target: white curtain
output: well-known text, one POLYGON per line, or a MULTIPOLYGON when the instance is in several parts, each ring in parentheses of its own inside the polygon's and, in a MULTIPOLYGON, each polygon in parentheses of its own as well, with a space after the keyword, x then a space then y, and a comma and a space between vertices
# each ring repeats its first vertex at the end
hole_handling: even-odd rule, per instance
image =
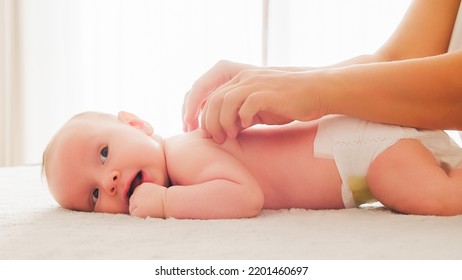
POLYGON ((284 0, 270 0, 269 13, 268 58, 268 64, 276 65, 321 66, 335 63, 358 55, 372 53, 380 47, 396 28, 410 4, 410 0, 284 0))
POLYGON ((393 31, 409 4, 407 0, 172 0, 0 0, 3 5, 0 16, 6 15, 0 24, 2 40, 8 39, 7 44, 0 49, 1 109, 1 145, 0 164, 6 165, 39 163, 42 151, 55 131, 72 115, 85 110, 94 110, 115 113, 119 110, 129 110, 150 121, 158 133, 165 136, 181 133, 181 108, 184 94, 198 77, 218 60, 226 59, 259 65, 299 65, 312 66, 328 64, 360 54, 373 52, 393 31), (9 13, 10 6, 16 6, 15 13, 9 13))
POLYGON ((19 44, 18 34, 19 29, 18 6, 16 1, 12 0, 0 0, 0 166, 9 165, 22 164, 22 157, 23 139, 22 130, 18 128, 22 125, 22 98, 20 90, 19 70, 19 53, 17 49, 19 44))
POLYGON ((38 162, 42 151, 49 139, 62 123, 74 114, 86 110, 94 110, 115 113, 120 110, 129 110, 150 121, 157 133, 164 136, 182 133, 181 110, 183 96, 198 76, 220 59, 228 59, 260 64, 261 36, 261 1, 171 0, 22 0, 22 54, 26 62, 23 71, 26 120, 24 127, 27 141, 24 162, 29 163, 38 162))

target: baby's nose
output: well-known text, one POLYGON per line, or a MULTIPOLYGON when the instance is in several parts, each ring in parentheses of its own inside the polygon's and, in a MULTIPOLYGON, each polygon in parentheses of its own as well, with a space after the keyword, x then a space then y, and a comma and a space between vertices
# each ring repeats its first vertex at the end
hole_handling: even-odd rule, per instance
POLYGON ((112 180, 115 184, 118 180, 120 175, 118 171, 113 171, 111 175, 112 176, 112 180))
POLYGON ((108 177, 108 180, 105 185, 105 189, 107 193, 113 195, 117 193, 118 186, 118 182, 120 179, 120 173, 117 171, 115 170, 111 172, 108 177))

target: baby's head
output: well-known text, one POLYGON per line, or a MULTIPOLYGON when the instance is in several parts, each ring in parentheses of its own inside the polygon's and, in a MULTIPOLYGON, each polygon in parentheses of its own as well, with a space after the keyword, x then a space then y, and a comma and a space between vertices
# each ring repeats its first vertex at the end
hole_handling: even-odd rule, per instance
POLYGON ((89 211, 113 213, 128 213, 129 205, 129 199, 135 187, 144 182, 150 182, 165 186, 168 182, 162 139, 154 134, 150 125, 134 115, 123 111, 117 116, 102 113, 88 112, 78 115, 69 120, 56 134, 49 143, 43 155, 43 167, 49 188, 56 201, 64 208, 81 211, 89 211))

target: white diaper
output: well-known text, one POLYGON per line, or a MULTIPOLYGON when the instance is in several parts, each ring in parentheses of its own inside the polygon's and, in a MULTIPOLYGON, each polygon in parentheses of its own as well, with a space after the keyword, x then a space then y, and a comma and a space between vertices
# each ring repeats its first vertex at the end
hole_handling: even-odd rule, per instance
POLYGON ((418 130, 413 128, 374 123, 346 116, 330 116, 321 119, 319 125, 314 145, 314 155, 318 157, 334 159, 342 181, 342 198, 346 208, 356 207, 374 199, 368 188, 365 180, 369 166, 377 155, 401 139, 417 139, 433 153, 436 159, 454 168, 462 164, 462 149, 443 131, 418 130))

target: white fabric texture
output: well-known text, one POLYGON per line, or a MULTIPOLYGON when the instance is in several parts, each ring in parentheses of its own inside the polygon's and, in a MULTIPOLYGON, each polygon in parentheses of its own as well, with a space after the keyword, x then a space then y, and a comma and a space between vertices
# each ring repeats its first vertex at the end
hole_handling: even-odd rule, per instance
POLYGON ((0 168, 0 259, 207 259, 357 259, 462 259, 462 216, 450 217, 434 217, 396 214, 378 205, 371 205, 362 209, 330 210, 304 210, 300 209, 269 211, 263 211, 257 218, 232 220, 209 220, 143 219, 121 215, 75 212, 62 209, 54 202, 45 185, 41 183, 40 166, 0 168))

